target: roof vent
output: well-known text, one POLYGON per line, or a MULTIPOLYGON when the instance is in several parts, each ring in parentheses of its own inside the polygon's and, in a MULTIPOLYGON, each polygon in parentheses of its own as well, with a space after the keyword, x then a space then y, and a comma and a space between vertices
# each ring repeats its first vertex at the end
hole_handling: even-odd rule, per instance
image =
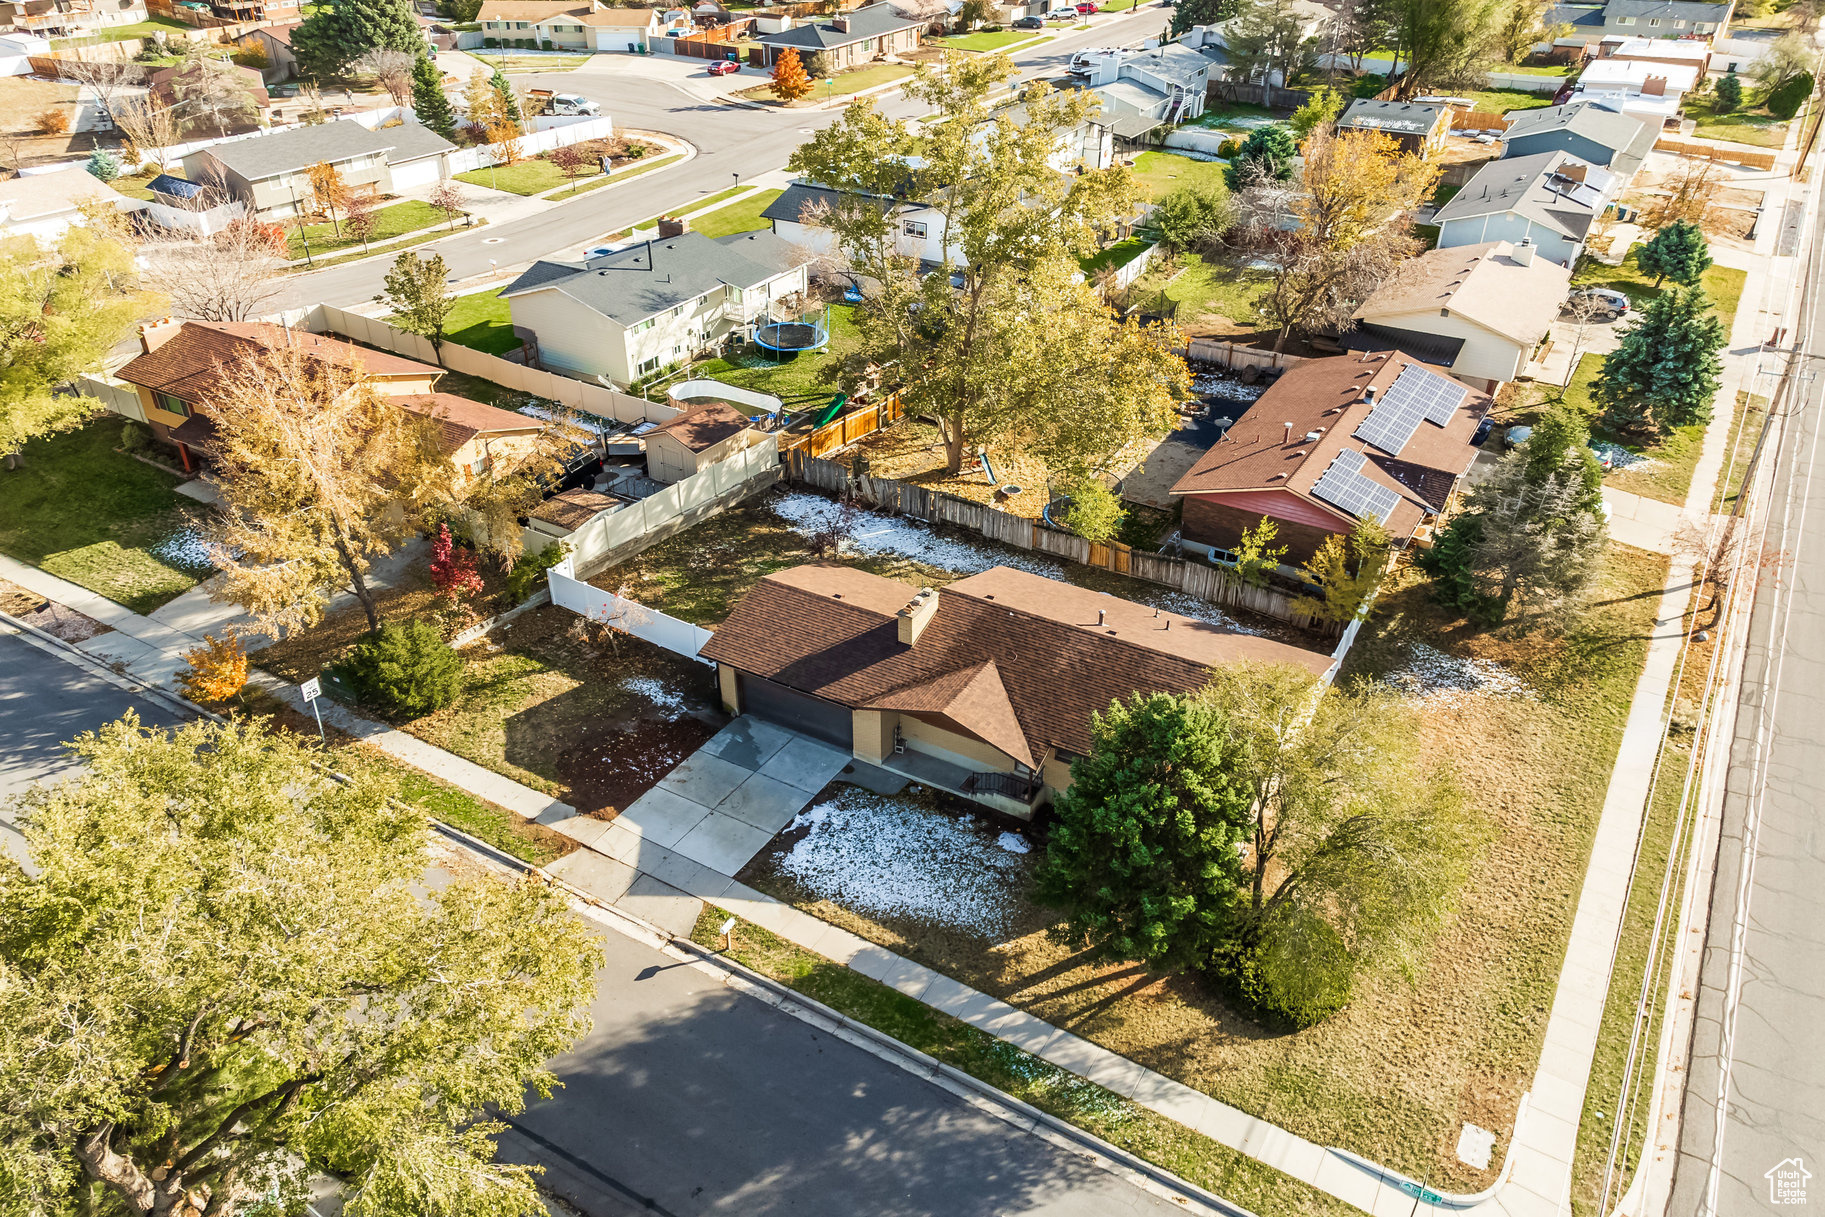
POLYGON ((1364 387, 1362 399, 1365 404, 1373 405, 1376 395, 1376 388, 1372 385, 1364 387))
POLYGON ((1100 609, 1098 611, 1098 626, 1103 626, 1106 622, 1106 610, 1100 609))
POLYGON ((1307 432, 1304 438, 1305 442, 1310 443, 1315 443, 1322 437, 1322 429, 1307 432))

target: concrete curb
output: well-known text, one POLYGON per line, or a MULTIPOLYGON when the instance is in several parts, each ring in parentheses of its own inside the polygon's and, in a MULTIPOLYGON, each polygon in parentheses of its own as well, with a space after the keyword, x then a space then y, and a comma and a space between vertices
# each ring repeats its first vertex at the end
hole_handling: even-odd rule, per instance
POLYGON ((118 671, 91 654, 60 638, 4 612, 0 612, 0 623, 25 636, 43 649, 54 651, 76 666, 82 667, 120 687, 133 687, 168 709, 185 714, 201 714, 222 722, 221 716, 202 708, 127 671, 118 671))

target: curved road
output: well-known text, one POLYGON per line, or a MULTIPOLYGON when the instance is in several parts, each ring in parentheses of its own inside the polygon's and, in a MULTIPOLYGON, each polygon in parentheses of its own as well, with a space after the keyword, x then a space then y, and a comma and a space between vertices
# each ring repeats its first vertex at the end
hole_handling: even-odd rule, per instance
MULTIPOLYGON (((613 70, 554 73, 523 78, 522 83, 584 94, 599 102, 619 129, 651 130, 677 136, 696 146, 697 156, 687 162, 592 192, 533 215, 454 236, 429 246, 444 257, 454 281, 488 273, 492 261, 502 270, 590 242, 662 212, 679 209, 757 175, 784 166, 794 149, 816 130, 837 120, 841 110, 772 111, 718 103, 693 94, 669 80, 613 70)), ((1160 33, 1171 13, 1152 4, 1120 16, 1104 19, 1088 30, 1072 30, 1015 56, 1024 80, 1059 73, 1072 52, 1086 47, 1134 43, 1160 33)), ((385 255, 292 277, 272 308, 291 308, 321 302, 345 305, 370 301, 379 291, 391 258, 385 255)), ((923 110, 893 90, 876 98, 885 114, 911 118, 923 110)))

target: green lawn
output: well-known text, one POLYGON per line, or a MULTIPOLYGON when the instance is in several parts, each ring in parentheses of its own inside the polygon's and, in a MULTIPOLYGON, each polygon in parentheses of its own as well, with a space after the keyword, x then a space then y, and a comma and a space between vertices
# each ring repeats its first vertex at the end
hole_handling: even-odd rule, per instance
POLYGON ((195 550, 172 545, 197 531, 206 515, 201 506, 173 491, 181 479, 113 450, 119 443, 125 418, 105 413, 81 429, 26 443, 21 470, 0 473, 0 551, 86 588, 142 614, 150 612, 190 588, 214 570, 195 550))
POLYGON ((459 297, 446 322, 445 331, 450 340, 464 346, 498 356, 522 345, 513 334, 509 304, 497 291, 473 293, 459 297))
POLYGON ((734 203, 691 217, 690 224, 693 229, 711 237, 717 237, 765 229, 770 226, 770 221, 761 218, 760 212, 783 194, 783 188, 762 191, 734 203))
MULTIPOLYGON (((813 103, 830 98, 845 96, 910 76, 916 68, 909 64, 881 64, 842 73, 813 82, 813 91, 804 101, 813 103)), ((768 85, 743 91, 742 96, 765 102, 778 103, 768 85)))
POLYGON ((1539 93, 1510 89, 1488 89, 1471 92, 1465 95, 1474 100, 1474 111, 1500 114, 1515 110, 1522 110, 1545 107, 1551 105, 1553 95, 1549 93, 1539 93))
POLYGON ((1760 437, 1766 418, 1769 402, 1767 397, 1739 391, 1737 395, 1737 408, 1727 441, 1725 461, 1715 492, 1712 512, 1721 512, 1734 510, 1753 450, 1760 437))
POLYGON ((1571 65, 1523 65, 1507 63, 1490 70, 1502 74, 1548 76, 1563 77, 1571 74, 1571 65))
POLYGON ((1133 261, 1152 241, 1148 237, 1137 234, 1109 246, 1092 256, 1081 260, 1081 264, 1087 275, 1107 267, 1119 268, 1133 261))
MULTIPOLYGON (((731 959, 982 1081, 1249 1208, 1281 1217, 1344 1217, 1357 1209, 1137 1104, 851 970, 798 947, 750 923, 741 922, 732 937, 731 959)), ((694 942, 716 951, 723 945, 716 931, 730 914, 706 904, 691 937, 694 942)))
POLYGON ((1164 272, 1151 268, 1135 285, 1131 297, 1145 308, 1148 301, 1161 291, 1178 305, 1177 318, 1180 324, 1192 323, 1204 316, 1221 316, 1241 326, 1250 327, 1265 324, 1256 307, 1271 281, 1265 273, 1241 270, 1208 261, 1197 255, 1186 255, 1178 259, 1175 269, 1164 272))
POLYGON ((695 365, 689 373, 692 378, 712 378, 734 385, 787 398, 812 394, 827 395, 835 390, 821 383, 821 378, 857 340, 850 306, 834 305, 830 311, 830 341, 825 353, 804 353, 789 362, 777 363, 759 355, 736 355, 731 359, 717 358, 695 365))
POLYGON ((1145 152, 1136 157, 1135 174, 1151 197, 1158 199, 1180 185, 1222 182, 1225 165, 1214 161, 1202 161, 1166 152, 1145 152))
MULTIPOLYGON (((375 229, 369 240, 370 245, 443 224, 447 221, 443 212, 423 201, 407 200, 376 209, 374 213, 375 229)), ((289 254, 294 260, 305 257, 307 237, 310 255, 318 256, 361 247, 363 243, 348 234, 345 222, 339 235, 331 222, 304 226, 302 238, 297 227, 288 231, 289 254)))
POLYGON ((1702 105, 1692 105, 1685 112, 1696 121, 1695 136, 1702 138, 1775 149, 1783 147, 1787 137, 1788 122, 1764 113, 1738 111, 1727 114, 1715 114, 1702 105))
POLYGON ((110 27, 82 37, 52 40, 53 49, 62 49, 68 47, 122 41, 138 38, 150 39, 161 33, 180 32, 187 35, 195 28, 179 21, 161 17, 153 17, 147 20, 126 25, 110 27))
POLYGON ((529 158, 514 164, 474 170, 455 175, 458 180, 479 186, 526 196, 540 194, 572 183, 573 187, 601 174, 598 163, 586 162, 574 178, 567 178, 551 161, 541 158, 529 158))
MULTIPOLYGON (((1629 252, 1620 266, 1612 266, 1587 258, 1578 270, 1573 281, 1578 286, 1593 285, 1619 291, 1630 297, 1637 307, 1644 305, 1663 290, 1655 286, 1651 277, 1642 274, 1637 265, 1638 246, 1629 252)), ((1746 280, 1746 272, 1741 269, 1713 265, 1701 278, 1701 283, 1728 332, 1737 311, 1746 280)))
POLYGON ((620 169, 609 175, 598 175, 593 179, 588 181, 580 188, 580 192, 584 192, 608 185, 618 183, 673 164, 683 159, 683 153, 675 153, 654 159, 648 158, 629 167, 620 169))
POLYGON ((1677 428, 1654 444, 1644 445, 1606 432, 1596 421, 1598 409, 1590 393, 1603 361, 1601 354, 1585 353, 1560 400, 1590 420, 1594 439, 1618 445, 1651 461, 1642 468, 1613 470, 1604 476, 1604 484, 1618 490, 1677 505, 1683 505, 1702 449, 1706 426, 1699 424, 1677 428))
POLYGON ((479 49, 468 53, 492 66, 498 66, 503 72, 523 74, 543 72, 572 70, 588 62, 593 57, 587 54, 569 55, 532 55, 507 53, 479 49))
MULTIPOLYGON (((148 187, 151 181, 161 174, 157 169, 148 174, 124 175, 115 178, 108 184, 116 191, 128 197, 148 202, 155 201, 148 187)), ((182 179, 183 173, 181 166, 173 165, 170 175, 182 179)))
MULTIPOLYGON (((1286 117, 1285 112, 1271 110, 1267 107, 1251 103, 1219 101, 1208 105, 1204 113, 1186 125, 1212 129, 1229 129, 1229 121, 1240 118, 1257 119, 1261 118, 1282 119, 1286 117)), ((1232 128, 1239 131, 1246 128, 1232 128)))
POLYGON ((1039 31, 1021 30, 1005 30, 996 32, 976 32, 968 34, 948 36, 939 40, 947 48, 976 52, 1004 51, 1013 46, 1034 42, 1046 41, 1048 36, 1039 31))

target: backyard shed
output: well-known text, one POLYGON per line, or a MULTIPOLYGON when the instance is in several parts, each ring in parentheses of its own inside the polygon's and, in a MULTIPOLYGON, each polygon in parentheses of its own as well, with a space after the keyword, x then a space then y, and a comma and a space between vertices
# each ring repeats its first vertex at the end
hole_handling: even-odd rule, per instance
POLYGON ((698 404, 645 433, 649 478, 665 485, 678 482, 749 447, 758 434, 749 417, 724 401, 711 401, 698 404))

